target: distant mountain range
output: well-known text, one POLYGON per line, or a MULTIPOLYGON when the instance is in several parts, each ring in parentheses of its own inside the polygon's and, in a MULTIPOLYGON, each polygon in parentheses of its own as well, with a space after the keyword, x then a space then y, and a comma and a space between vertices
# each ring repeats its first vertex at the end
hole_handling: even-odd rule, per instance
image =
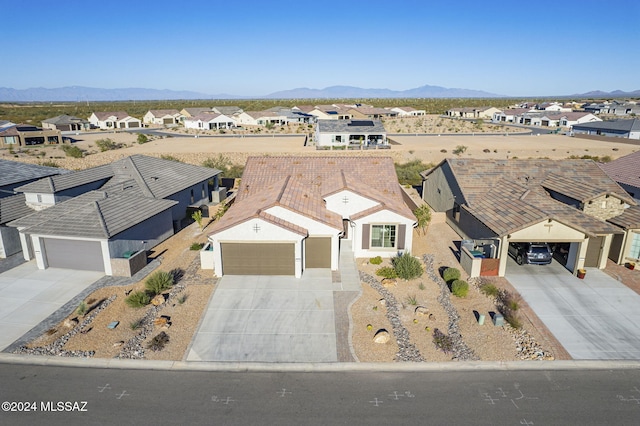
MULTIPOLYGON (((263 96, 239 96, 228 94, 218 94, 214 95, 191 91, 181 91, 138 88, 125 88, 109 89, 74 86, 58 88, 40 88, 18 89, 0 87, 0 102, 59 102, 115 101, 174 100, 227 99, 332 99, 347 98, 351 99, 384 98, 494 98, 507 96, 476 90, 426 85, 407 90, 369 89, 350 86, 333 86, 322 89, 300 88, 276 92, 263 96)), ((587 98, 603 98, 640 97, 640 90, 629 92, 617 90, 612 92, 594 91, 581 94, 556 96, 558 97, 587 98)))
POLYGON ((596 90, 580 94, 571 95, 571 97, 588 98, 602 98, 606 99, 611 98, 621 98, 625 97, 632 98, 636 98, 640 97, 640 90, 630 91, 632 92, 627 92, 619 90, 608 92, 596 90))

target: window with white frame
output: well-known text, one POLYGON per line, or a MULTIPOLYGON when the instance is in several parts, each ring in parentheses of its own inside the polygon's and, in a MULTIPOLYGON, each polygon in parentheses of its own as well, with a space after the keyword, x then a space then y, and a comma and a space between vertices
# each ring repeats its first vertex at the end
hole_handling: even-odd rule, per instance
POLYGON ((394 248, 396 245, 396 225, 371 225, 371 248, 394 248))
POLYGON ((640 234, 634 233, 633 234, 633 238, 632 240, 629 254, 631 258, 640 258, 640 234))

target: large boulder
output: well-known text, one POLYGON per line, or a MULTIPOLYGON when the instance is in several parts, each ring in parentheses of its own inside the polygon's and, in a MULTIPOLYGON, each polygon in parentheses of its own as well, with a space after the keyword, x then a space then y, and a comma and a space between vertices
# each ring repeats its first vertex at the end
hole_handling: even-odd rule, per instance
POLYGON ((389 342, 390 338, 390 336, 389 332, 385 329, 381 329, 376 332, 376 333, 373 339, 374 344, 375 343, 384 344, 389 342))

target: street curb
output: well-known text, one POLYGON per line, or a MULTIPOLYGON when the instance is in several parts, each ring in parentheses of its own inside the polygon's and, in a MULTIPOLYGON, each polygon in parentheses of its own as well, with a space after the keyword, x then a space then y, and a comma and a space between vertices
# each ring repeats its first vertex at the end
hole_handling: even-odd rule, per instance
POLYGON ((600 370, 640 369, 640 361, 632 360, 596 361, 590 360, 575 361, 528 361, 494 362, 474 361, 462 362, 420 363, 263 363, 168 361, 128 360, 109 358, 69 358, 20 355, 0 353, 0 364, 47 366, 134 370, 197 371, 224 372, 295 372, 299 373, 346 372, 445 372, 499 371, 600 370))

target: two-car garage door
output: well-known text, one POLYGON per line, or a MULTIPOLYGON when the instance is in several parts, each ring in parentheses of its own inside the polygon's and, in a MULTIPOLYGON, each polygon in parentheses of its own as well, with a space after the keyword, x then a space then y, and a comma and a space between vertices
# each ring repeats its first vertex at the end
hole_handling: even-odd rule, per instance
POLYGON ((230 275, 295 275, 295 256, 294 243, 221 243, 221 251, 223 270, 223 274, 230 275))
POLYGON ((61 239, 49 238, 43 238, 42 241, 48 267, 98 271, 104 272, 104 262, 102 254, 102 250, 100 242, 94 241, 85 241, 61 239))

